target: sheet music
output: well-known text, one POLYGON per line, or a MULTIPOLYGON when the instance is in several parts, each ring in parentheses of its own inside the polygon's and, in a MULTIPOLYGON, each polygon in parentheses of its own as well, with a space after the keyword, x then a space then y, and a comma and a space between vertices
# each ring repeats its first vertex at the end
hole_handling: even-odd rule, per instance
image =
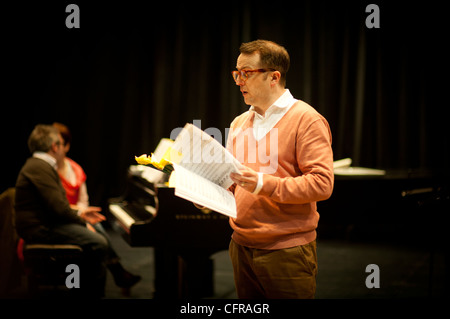
POLYGON ((226 149, 215 139, 192 124, 188 123, 179 134, 172 146, 172 150, 181 154, 181 159, 177 164, 192 172, 201 176, 227 190, 233 183, 229 176, 231 172, 239 173, 239 169, 243 167, 241 163, 226 149))
POLYGON ((169 180, 169 187, 175 187, 175 195, 223 214, 235 218, 236 216, 236 204, 234 196, 228 189, 234 183, 229 176, 232 171, 240 174, 239 169, 243 167, 241 163, 226 149, 215 139, 192 124, 188 123, 179 133, 171 147, 170 154, 174 169, 169 180))
POLYGON ((188 170, 179 165, 174 164, 174 170, 171 175, 169 182, 169 187, 175 187, 175 195, 198 204, 206 207, 212 210, 234 218, 236 218, 236 205, 234 195, 229 191, 195 173, 188 170))

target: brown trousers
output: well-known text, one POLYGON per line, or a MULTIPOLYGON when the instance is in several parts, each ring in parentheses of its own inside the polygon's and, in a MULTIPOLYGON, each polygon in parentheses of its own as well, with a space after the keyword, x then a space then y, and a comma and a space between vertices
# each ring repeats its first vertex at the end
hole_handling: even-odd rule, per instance
POLYGON ((260 299, 264 298, 273 299, 310 299, 314 298, 316 286, 317 262, 316 245, 316 241, 300 246, 285 249, 275 250, 268 250, 249 248, 238 244, 231 240, 229 248, 229 252, 234 271, 234 279, 238 298, 247 299, 260 299))

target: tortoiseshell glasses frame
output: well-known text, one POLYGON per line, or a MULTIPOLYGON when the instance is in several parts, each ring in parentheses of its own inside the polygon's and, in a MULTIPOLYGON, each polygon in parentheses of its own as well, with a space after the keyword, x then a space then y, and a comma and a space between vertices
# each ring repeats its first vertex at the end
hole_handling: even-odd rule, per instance
POLYGON ((236 71, 232 71, 232 76, 235 82, 237 82, 240 77, 241 81, 246 82, 249 77, 249 74, 247 73, 257 72, 262 73, 270 71, 276 71, 275 69, 271 68, 263 68, 259 69, 245 70, 236 71))

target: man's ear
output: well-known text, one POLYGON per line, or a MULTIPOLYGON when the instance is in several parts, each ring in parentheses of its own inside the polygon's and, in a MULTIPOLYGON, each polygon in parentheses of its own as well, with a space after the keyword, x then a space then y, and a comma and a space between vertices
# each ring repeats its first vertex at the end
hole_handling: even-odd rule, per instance
POLYGON ((271 85, 273 86, 280 82, 281 77, 281 73, 278 71, 273 71, 272 75, 271 76, 271 85))

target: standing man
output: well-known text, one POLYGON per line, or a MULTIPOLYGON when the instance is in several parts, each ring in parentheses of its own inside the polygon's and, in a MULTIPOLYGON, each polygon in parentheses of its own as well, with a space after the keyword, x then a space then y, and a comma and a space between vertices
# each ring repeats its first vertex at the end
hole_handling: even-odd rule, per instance
POLYGON ((100 214, 100 208, 87 206, 77 211, 72 209, 67 198, 56 169, 56 162, 64 157, 64 144, 61 136, 56 128, 50 125, 40 125, 35 126, 28 139, 28 146, 32 156, 26 162, 19 173, 16 183, 15 209, 16 213, 16 228, 19 235, 28 244, 36 243, 47 244, 75 244, 82 247, 84 256, 84 263, 80 267, 80 287, 91 297, 97 298, 103 296, 105 281, 105 255, 109 245, 102 235, 91 231, 86 227, 86 223, 95 224, 104 220, 104 216, 100 214))
POLYGON ((257 40, 241 45, 236 68, 232 75, 250 109, 233 120, 226 147, 247 167, 231 177, 235 183, 231 188, 235 195, 237 207, 237 218, 230 218, 230 225, 234 229, 229 251, 233 266, 238 298, 314 298, 316 285, 317 264, 316 245, 316 230, 319 218, 316 202, 330 198, 334 180, 330 129, 326 119, 307 103, 295 99, 285 87, 290 58, 285 48, 271 41, 257 40))

